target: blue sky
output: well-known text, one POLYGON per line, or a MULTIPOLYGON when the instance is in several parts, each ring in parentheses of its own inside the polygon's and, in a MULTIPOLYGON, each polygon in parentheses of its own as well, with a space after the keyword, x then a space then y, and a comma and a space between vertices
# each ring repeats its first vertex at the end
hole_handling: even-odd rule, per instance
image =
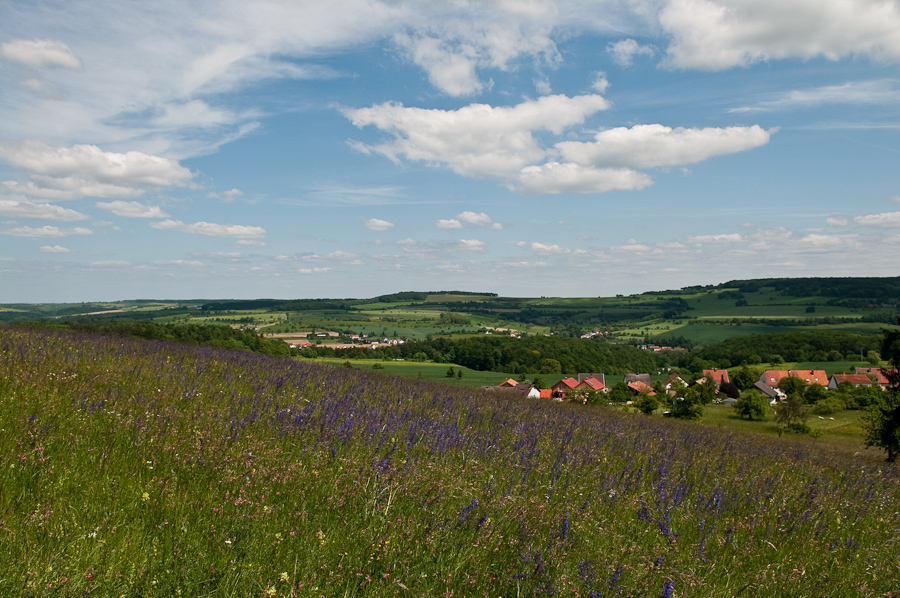
POLYGON ((0 302, 53 302, 133 299, 363 297, 404 290, 473 290, 512 296, 608 296, 759 277, 897 276, 900 265, 900 2, 878 0, 476 0, 446 2, 383 0, 134 3, 93 0, 4 2, 0 10, 0 302))

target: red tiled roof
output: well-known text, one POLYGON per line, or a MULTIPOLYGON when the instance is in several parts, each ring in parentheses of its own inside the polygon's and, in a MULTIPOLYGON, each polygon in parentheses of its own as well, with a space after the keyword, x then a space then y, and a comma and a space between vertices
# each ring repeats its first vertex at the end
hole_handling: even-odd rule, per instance
POLYGON ((640 381, 635 381, 628 384, 629 387, 639 393, 643 394, 647 394, 651 396, 655 396, 655 393, 652 387, 640 381))
POLYGON ((511 379, 511 378, 504 381, 497 386, 504 387, 514 387, 518 385, 519 383, 513 379, 511 379))
POLYGON ((716 369, 712 370, 703 370, 703 375, 712 377, 715 382, 720 385, 724 383, 730 382, 727 370, 721 370, 716 369))
POLYGON ((827 386, 829 381, 828 377, 824 370, 791 370, 789 373, 790 376, 802 379, 809 384, 817 384, 823 386, 827 386))
POLYGON ((572 389, 578 386, 578 381, 574 378, 568 377, 561 380, 553 386, 553 389, 560 389, 563 387, 570 389, 572 389))
POLYGON ((764 382, 770 386, 776 387, 781 379, 790 376, 789 371, 781 370, 767 370, 763 372, 760 381, 764 382))
POLYGON ((540 394, 540 398, 552 398, 552 390, 550 389, 541 389, 539 390, 540 394))
POLYGON ((833 374, 832 379, 836 385, 841 383, 848 382, 856 386, 871 386, 873 383, 867 375, 863 374, 833 374))
POLYGON ((587 388, 599 391, 605 388, 601 382, 595 378, 588 378, 578 385, 578 388, 587 388))
POLYGON ((860 374, 870 375, 875 377, 875 381, 879 384, 883 385, 887 385, 889 382, 886 376, 885 376, 882 368, 867 368, 855 367, 855 373, 860 374))

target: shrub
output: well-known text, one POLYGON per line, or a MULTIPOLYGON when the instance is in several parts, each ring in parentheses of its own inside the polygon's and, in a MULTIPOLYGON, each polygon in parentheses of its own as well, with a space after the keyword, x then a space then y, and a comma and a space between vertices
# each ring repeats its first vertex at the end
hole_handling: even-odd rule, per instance
POLYGON ((812 412, 817 415, 827 416, 844 410, 846 407, 839 397, 830 397, 817 402, 812 408, 812 412))

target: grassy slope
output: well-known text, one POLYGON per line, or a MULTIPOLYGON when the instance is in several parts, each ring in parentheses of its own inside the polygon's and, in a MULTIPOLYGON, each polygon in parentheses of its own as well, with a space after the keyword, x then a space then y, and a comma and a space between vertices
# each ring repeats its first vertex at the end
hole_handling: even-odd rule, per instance
POLYGON ((873 453, 855 454, 790 439, 766 438, 610 410, 528 401, 338 368, 193 347, 0 328, 0 572, 0 595, 33 596, 95 595, 126 596, 508 596, 549 594, 647 596, 731 596, 748 591, 764 597, 882 595, 900 586, 897 548, 893 541, 900 491, 895 468, 886 468, 873 453))

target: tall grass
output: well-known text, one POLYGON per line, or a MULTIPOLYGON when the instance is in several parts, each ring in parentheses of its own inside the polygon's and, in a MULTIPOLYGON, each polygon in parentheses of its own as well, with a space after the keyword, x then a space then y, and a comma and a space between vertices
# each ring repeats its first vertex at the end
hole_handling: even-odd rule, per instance
POLYGON ((900 502, 897 472, 869 452, 851 459, 827 449, 609 411, 486 394, 472 390, 242 353, 68 333, 0 328, 0 596, 615 596, 892 596, 900 584, 898 533, 900 502))

